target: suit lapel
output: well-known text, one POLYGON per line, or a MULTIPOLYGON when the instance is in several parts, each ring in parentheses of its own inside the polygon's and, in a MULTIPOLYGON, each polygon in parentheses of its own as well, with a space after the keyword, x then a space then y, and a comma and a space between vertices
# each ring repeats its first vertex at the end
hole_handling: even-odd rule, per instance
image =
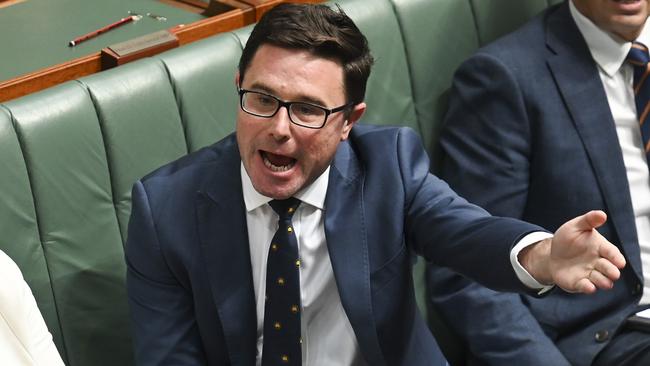
POLYGON ((228 349, 228 354, 233 365, 254 365, 256 350, 256 313, 245 212, 239 172, 239 156, 234 141, 219 158, 219 164, 212 169, 213 176, 205 180, 204 188, 197 193, 196 203, 199 235, 209 282, 222 326, 228 349))
POLYGON ((639 249, 626 172, 614 122, 603 86, 595 63, 588 48, 570 14, 567 3, 564 3, 558 10, 550 14, 547 20, 547 44, 551 52, 547 62, 553 76, 584 145, 594 170, 606 204, 610 213, 609 217, 623 246, 623 250, 639 278, 642 278, 639 249))
POLYGON ((336 281, 343 307, 354 330, 362 353, 369 365, 385 365, 379 343, 372 308, 367 237, 365 233, 363 197, 362 192, 363 178, 359 173, 358 164, 347 142, 340 145, 330 171, 329 182, 326 200, 326 207, 325 230, 328 248, 336 281))

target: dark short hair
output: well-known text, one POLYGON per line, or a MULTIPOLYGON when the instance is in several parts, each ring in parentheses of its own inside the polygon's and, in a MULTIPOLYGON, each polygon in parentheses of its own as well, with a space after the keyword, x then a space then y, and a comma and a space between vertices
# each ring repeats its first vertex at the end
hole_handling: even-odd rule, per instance
POLYGON ((367 40, 354 23, 343 11, 339 6, 336 11, 324 5, 283 3, 268 11, 260 20, 254 28, 244 48, 239 64, 240 80, 243 79, 249 65, 259 47, 266 44, 289 49, 306 50, 317 56, 335 60, 342 64, 344 72, 344 85, 347 103, 361 103, 364 99, 366 86, 373 62, 373 58, 369 50, 367 40))

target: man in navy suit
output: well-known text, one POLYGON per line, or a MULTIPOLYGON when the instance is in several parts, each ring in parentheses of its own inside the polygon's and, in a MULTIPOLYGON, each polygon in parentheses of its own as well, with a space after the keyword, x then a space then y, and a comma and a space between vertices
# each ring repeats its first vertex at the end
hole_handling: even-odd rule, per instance
POLYGON ((455 316, 449 325, 466 341, 470 351, 469 363, 480 365, 650 365, 650 334, 633 329, 626 319, 650 304, 650 179, 633 92, 633 66, 625 61, 633 40, 650 46, 650 29, 645 26, 650 10, 648 1, 572 0, 551 8, 514 33, 480 50, 460 67, 455 77, 441 143, 444 153, 441 175, 459 194, 495 215, 519 218, 554 231, 567 219, 587 210, 598 209, 607 212, 610 221, 598 230, 623 252, 629 264, 612 290, 591 296, 571 295, 557 290, 543 298, 496 293, 444 269, 432 267, 428 276, 434 306, 446 316, 455 316))
POLYGON ((569 221, 552 236, 539 227, 518 220, 493 217, 458 196, 429 172, 429 162, 419 138, 410 129, 354 125, 366 109, 363 99, 372 61, 365 38, 345 13, 320 5, 281 5, 268 12, 254 28, 244 50, 235 80, 240 97, 236 133, 213 145, 161 168, 135 184, 126 254, 128 267, 127 280, 137 362, 143 365, 432 365, 439 356, 434 340, 418 312, 414 298, 411 252, 416 252, 438 264, 450 266, 492 288, 533 293, 553 283, 570 291, 589 293, 612 287, 625 263, 622 254, 594 229, 606 220, 604 212, 592 211, 569 221), (270 316, 286 298, 276 294, 292 285, 289 304, 279 310, 287 321, 270 316), (287 253, 288 265, 280 269, 278 253, 287 253))

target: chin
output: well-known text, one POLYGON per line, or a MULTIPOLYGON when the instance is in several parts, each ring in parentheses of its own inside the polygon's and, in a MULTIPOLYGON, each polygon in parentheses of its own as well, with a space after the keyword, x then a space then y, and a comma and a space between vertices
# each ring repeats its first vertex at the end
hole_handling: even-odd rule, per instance
POLYGON ((271 183, 267 184, 256 184, 253 181, 253 185, 256 191, 263 195, 271 198, 280 200, 289 198, 293 196, 298 190, 291 186, 284 186, 280 184, 275 184, 271 183))
POLYGON ((266 196, 274 199, 281 200, 287 199, 295 195, 296 191, 292 190, 275 190, 267 193, 262 194, 266 196))

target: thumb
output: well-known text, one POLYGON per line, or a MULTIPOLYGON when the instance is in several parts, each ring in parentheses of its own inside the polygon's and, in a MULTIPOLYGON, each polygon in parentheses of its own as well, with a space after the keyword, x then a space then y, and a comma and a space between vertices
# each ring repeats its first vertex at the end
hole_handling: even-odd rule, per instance
POLYGON ((597 228, 601 226, 605 223, 607 219, 607 215, 603 211, 599 210, 593 210, 581 216, 579 216, 573 219, 575 226, 575 228, 581 231, 585 231, 597 228))

